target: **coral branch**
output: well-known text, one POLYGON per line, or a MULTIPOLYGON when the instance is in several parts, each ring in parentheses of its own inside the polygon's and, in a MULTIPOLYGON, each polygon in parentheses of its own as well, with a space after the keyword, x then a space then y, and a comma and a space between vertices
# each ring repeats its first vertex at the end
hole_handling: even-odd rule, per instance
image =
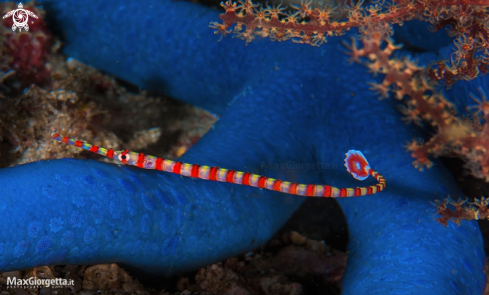
POLYGON ((416 123, 423 122, 429 123, 435 131, 434 135, 425 143, 415 140, 407 144, 406 148, 414 159, 413 165, 420 170, 431 167, 432 163, 429 157, 448 156, 457 156, 465 160, 467 169, 475 176, 489 181, 489 154, 487 150, 489 143, 489 128, 486 123, 489 118, 489 103, 484 92, 480 88, 481 99, 476 98, 472 93, 472 98, 478 103, 474 117, 477 121, 477 125, 457 117, 455 107, 445 99, 443 95, 436 90, 434 83, 426 77, 426 71, 409 60, 393 58, 392 53, 399 48, 390 38, 379 34, 372 34, 369 39, 362 39, 363 47, 359 48, 354 39, 351 45, 347 45, 350 50, 351 61, 359 62, 363 58, 367 58, 366 67, 375 74, 379 73, 386 75, 380 84, 372 84, 372 89, 378 92, 383 97, 387 97, 389 92, 393 92, 398 100, 403 100, 405 104, 401 109, 408 122, 412 121, 416 123), (478 113, 482 113, 482 122, 478 113), (385 40, 386 46, 382 45, 385 40))
POLYGON ((488 211, 489 200, 484 197, 477 199, 477 198, 472 202, 467 203, 467 199, 460 199, 457 201, 452 200, 449 195, 447 198, 442 201, 436 200, 433 204, 436 208, 436 214, 440 215, 440 217, 436 219, 438 222, 446 226, 450 220, 454 222, 459 225, 462 220, 483 220, 489 218, 489 209, 488 211), (450 205, 454 207, 454 211, 447 206, 450 205))
POLYGON ((414 19, 431 23, 434 30, 445 28, 454 39, 454 43, 456 48, 449 62, 445 60, 434 62, 432 67, 428 69, 430 79, 442 82, 448 86, 459 80, 471 80, 478 76, 489 73, 489 17, 488 12, 489 2, 482 0, 455 0, 451 1, 441 0, 422 1, 404 0, 383 2, 363 7, 363 1, 355 2, 347 1, 348 4, 341 8, 328 5, 313 7, 312 1, 302 1, 301 6, 292 6, 292 12, 286 12, 282 6, 262 6, 255 4, 250 0, 239 0, 239 5, 229 0, 221 4, 225 11, 220 17, 223 23, 211 23, 211 28, 216 29, 215 33, 224 36, 232 32, 237 37, 250 42, 257 36, 268 37, 273 41, 281 41, 290 40, 296 43, 302 43, 318 46, 326 42, 326 37, 342 35, 346 31, 357 27, 363 38, 369 37, 372 32, 391 35, 391 27, 386 24, 401 24, 414 19), (343 11, 343 16, 338 13, 343 11))

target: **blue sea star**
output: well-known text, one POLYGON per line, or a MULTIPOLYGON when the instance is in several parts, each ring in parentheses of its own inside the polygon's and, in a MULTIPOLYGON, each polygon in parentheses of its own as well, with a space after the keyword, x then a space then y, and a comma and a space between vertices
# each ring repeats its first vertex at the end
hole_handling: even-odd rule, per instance
MULTIPOLYGON (((45 1, 46 7, 65 37, 67 54, 147 89, 163 92, 221 115, 217 125, 183 156, 182 161, 260 173, 264 163, 283 163, 289 161, 305 164, 320 163, 333 169, 309 169, 266 172, 267 176, 305 183, 325 183, 339 187, 359 186, 342 167, 343 153, 353 148, 363 151, 372 166, 387 178, 387 190, 381 194, 339 201, 348 222, 350 238, 347 269, 343 281, 343 294, 481 294, 484 286, 482 238, 477 223, 470 222, 444 227, 433 220, 434 207, 428 201, 461 195, 448 172, 440 165, 421 173, 411 166, 412 160, 402 147, 406 141, 420 135, 402 123, 392 101, 378 101, 365 83, 371 78, 361 66, 347 64, 340 38, 333 38, 320 48, 258 40, 246 46, 241 41, 228 38, 219 43, 208 27, 209 22, 218 20, 218 11, 181 1, 45 1)), ((184 178, 179 176, 87 160, 65 160, 38 162, 0 170, 0 213, 3 218, 0 228, 0 271, 13 270, 48 264, 85 264, 115 262, 150 273, 167 275, 193 269, 252 249, 269 239, 300 205, 303 198, 246 187, 184 178)))

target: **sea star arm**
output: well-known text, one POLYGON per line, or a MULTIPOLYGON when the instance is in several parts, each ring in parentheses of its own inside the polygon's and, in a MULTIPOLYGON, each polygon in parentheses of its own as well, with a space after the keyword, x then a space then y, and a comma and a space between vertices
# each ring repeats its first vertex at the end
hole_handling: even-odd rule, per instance
MULTIPOLYGON (((80 264, 110 262, 117 262, 130 268, 152 274, 167 275, 189 270, 250 250, 263 243, 281 226, 302 202, 302 198, 265 191, 256 188, 238 189, 232 184, 214 182, 214 185, 202 185, 209 181, 192 179, 157 171, 150 171, 124 165, 117 166, 96 161, 62 160, 43 161, 0 170, 1 213, 5 219, 0 225, 0 269, 4 271, 48 264, 80 264)), ((275 154, 270 142, 261 142, 257 144, 270 149, 250 153, 245 141, 253 138, 257 141, 255 129, 243 129, 238 125, 231 126, 235 119, 231 114, 222 118, 208 137, 199 143, 195 156, 187 155, 182 160, 192 162, 201 161, 225 167, 246 167, 251 170, 259 170, 261 162, 268 160, 282 162, 293 157, 295 147, 279 155, 275 154), (220 147, 221 156, 213 151, 216 147, 220 147), (235 136, 219 136, 231 131, 235 136)), ((273 125, 261 130, 268 132, 281 130, 279 126, 273 125)), ((296 177, 297 181, 305 179, 319 181, 319 177, 312 178, 296 177)), ((294 176, 283 174, 284 178, 294 176)), ((235 115, 243 109, 238 108, 235 115)))

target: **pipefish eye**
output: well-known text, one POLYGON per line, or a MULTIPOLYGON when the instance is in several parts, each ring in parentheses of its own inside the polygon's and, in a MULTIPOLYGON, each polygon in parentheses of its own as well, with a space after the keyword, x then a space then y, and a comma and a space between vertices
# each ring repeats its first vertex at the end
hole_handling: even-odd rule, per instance
POLYGON ((124 151, 120 153, 122 154, 119 154, 118 159, 122 162, 126 162, 130 160, 130 158, 129 151, 127 150, 124 151))

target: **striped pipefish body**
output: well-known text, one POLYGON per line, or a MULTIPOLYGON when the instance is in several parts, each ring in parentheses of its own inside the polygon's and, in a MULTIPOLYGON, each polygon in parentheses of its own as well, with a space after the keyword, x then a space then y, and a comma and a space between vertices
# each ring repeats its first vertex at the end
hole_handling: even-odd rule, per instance
POLYGON ((134 166, 145 169, 151 169, 163 171, 189 177, 256 187, 288 194, 312 197, 329 197, 338 198, 363 196, 378 193, 385 189, 386 183, 385 178, 370 167, 369 163, 360 151, 351 150, 346 153, 345 166, 348 172, 355 178, 359 180, 363 180, 371 176, 377 180, 377 184, 365 187, 345 188, 337 188, 332 186, 319 184, 301 184, 279 180, 256 174, 217 167, 185 163, 156 157, 126 150, 116 151, 97 146, 86 142, 67 137, 62 136, 56 132, 51 132, 51 138, 58 141, 119 161, 124 164, 134 166))

